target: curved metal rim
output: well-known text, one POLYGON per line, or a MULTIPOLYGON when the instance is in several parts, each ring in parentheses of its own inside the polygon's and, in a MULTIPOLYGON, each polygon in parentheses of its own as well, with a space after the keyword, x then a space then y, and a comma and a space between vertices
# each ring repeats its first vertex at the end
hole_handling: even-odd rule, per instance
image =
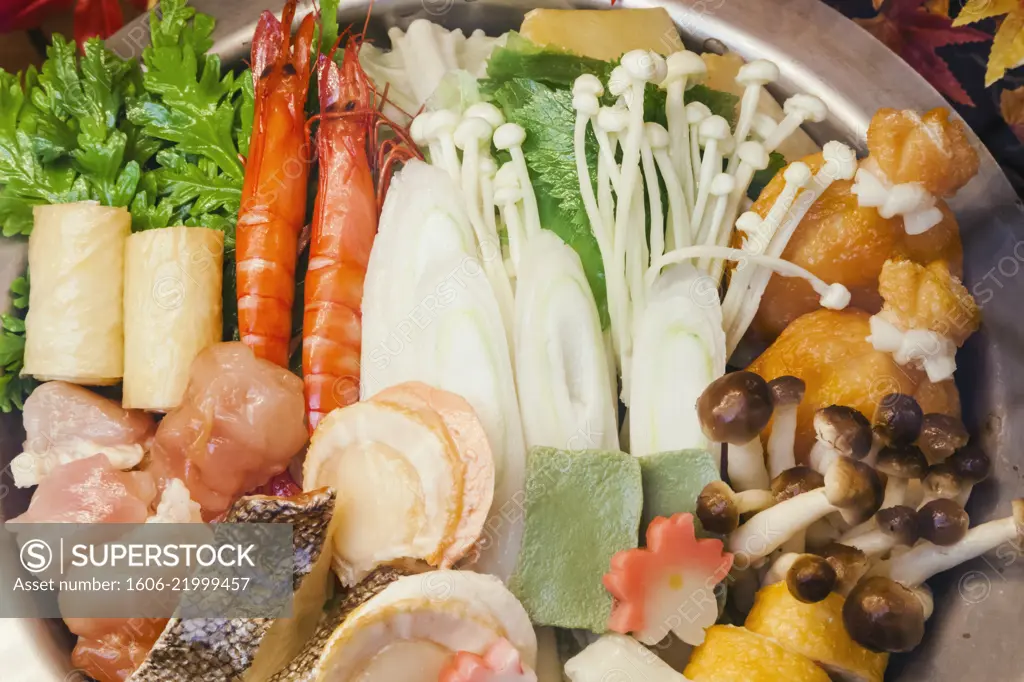
MULTIPOLYGON (((818 0, 731 0, 624 0, 623 7, 666 7, 691 45, 713 38, 746 58, 763 57, 780 64, 779 94, 805 90, 823 98, 831 109, 830 120, 809 129, 816 140, 839 138, 862 147, 870 116, 882 105, 923 110, 948 104, 922 77, 865 31, 818 0)), ((1024 359, 1017 351, 1018 301, 1024 300, 1024 277, 1017 276, 1024 261, 1024 243, 1014 234, 1024 215, 1014 191, 990 153, 974 138, 982 160, 979 176, 951 202, 962 224, 967 284, 984 308, 985 326, 958 356, 958 380, 966 397, 965 418, 994 456, 997 481, 972 498, 971 515, 979 520, 1006 514, 1007 502, 1024 488, 1021 453, 1024 441, 1024 408, 1015 387, 1024 383, 1024 359)), ((894 659, 887 679, 957 681, 969 676, 979 656, 986 660, 986 678, 995 682, 1017 680, 1024 667, 1024 649, 1015 645, 1010 635, 1019 623, 1019 609, 1024 600, 1024 562, 1019 549, 1011 556, 979 560, 935 583, 937 609, 925 643, 915 654, 894 659)), ((608 8, 605 0, 465 0, 376 0, 375 19, 387 25, 403 25, 416 16, 462 25, 509 23, 533 7, 608 8)), ((49 625, 38 621, 0 621, 0 660, 19 660, 13 682, 61 680, 69 668, 61 641, 49 625)), ((196 8, 219 17, 214 48, 227 62, 244 58, 258 14, 251 0, 194 0, 196 8)), ((108 43, 123 57, 138 57, 149 38, 144 16, 124 28, 108 43)), ((0 275, 14 277, 24 266, 23 250, 1 247, 0 275)), ((344 3, 341 14, 349 20, 365 16, 367 2, 344 3)), ((310 0, 304 1, 299 16, 313 8, 310 0)))

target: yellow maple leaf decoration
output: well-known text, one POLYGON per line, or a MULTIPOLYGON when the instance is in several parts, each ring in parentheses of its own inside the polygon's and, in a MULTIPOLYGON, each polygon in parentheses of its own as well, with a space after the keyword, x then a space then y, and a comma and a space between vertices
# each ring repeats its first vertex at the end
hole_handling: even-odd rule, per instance
POLYGON ((1024 8, 1018 0, 969 0, 953 22, 954 28, 986 19, 1005 15, 996 33, 989 58, 985 78, 985 85, 989 86, 1002 78, 1006 71, 1024 63, 1024 8))

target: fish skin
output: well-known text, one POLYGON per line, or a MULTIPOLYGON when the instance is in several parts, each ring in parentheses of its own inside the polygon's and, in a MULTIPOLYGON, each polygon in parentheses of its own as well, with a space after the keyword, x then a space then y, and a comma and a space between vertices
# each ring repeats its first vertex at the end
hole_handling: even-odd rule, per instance
MULTIPOLYGON (((188 619, 172 618, 144 662, 130 678, 128 682, 187 682, 197 680, 205 682, 228 682, 241 676, 252 664, 260 644, 273 624, 275 619, 188 619)), ((324 488, 290 498, 281 498, 258 495, 241 498, 234 505, 223 521, 238 523, 293 523, 293 544, 295 563, 293 583, 296 589, 313 568, 329 538, 328 528, 334 512, 335 491, 324 488)))

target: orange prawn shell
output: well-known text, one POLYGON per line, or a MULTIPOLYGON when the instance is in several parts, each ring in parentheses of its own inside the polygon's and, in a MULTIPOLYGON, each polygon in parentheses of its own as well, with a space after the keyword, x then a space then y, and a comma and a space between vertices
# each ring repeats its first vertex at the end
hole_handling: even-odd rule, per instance
POLYGON ((291 22, 296 10, 296 0, 288 0, 281 23, 269 12, 264 12, 257 27, 252 50, 253 75, 255 83, 254 126, 246 168, 237 232, 237 262, 236 269, 240 338, 260 357, 287 367, 291 334, 291 315, 294 296, 298 238, 305 220, 310 153, 305 123, 305 107, 309 81, 309 59, 316 19, 312 14, 305 17, 293 41, 290 35, 291 22))
POLYGON ((359 396, 361 337, 361 305, 366 271, 378 224, 377 207, 373 175, 367 151, 372 110, 372 92, 359 65, 356 41, 349 41, 341 68, 331 58, 321 55, 318 66, 321 113, 317 142, 320 176, 311 235, 309 267, 306 275, 303 329, 303 367, 308 416, 311 430, 329 411, 356 402, 359 396))

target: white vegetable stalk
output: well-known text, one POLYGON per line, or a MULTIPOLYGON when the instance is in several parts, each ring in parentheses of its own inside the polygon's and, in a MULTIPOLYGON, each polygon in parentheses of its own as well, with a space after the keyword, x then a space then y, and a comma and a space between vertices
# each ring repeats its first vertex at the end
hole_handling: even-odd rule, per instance
MULTIPOLYGON (((728 232, 722 229, 730 196, 735 188, 735 179, 727 173, 718 173, 711 182, 710 195, 714 198, 713 203, 714 207, 707 236, 704 242, 711 245, 716 245, 720 238, 720 232, 728 232)), ((707 271, 710 264, 708 258, 702 258, 698 267, 702 271, 707 271)))
POLYGON ((657 277, 650 289, 646 308, 637 325, 630 403, 628 414, 630 453, 638 457, 668 451, 703 447, 717 453, 721 451, 709 443, 702 430, 696 410, 679 410, 680 406, 695 405, 700 395, 712 381, 724 375, 726 358, 718 291, 689 264, 670 266, 657 277))
POLYGON ((741 67, 735 79, 738 84, 745 87, 740 106, 740 113, 734 136, 737 144, 737 151, 730 157, 727 172, 734 173, 740 161, 738 154, 738 146, 745 141, 750 133, 754 117, 756 113, 762 90, 764 86, 777 80, 779 76, 779 69, 774 63, 767 60, 755 60, 741 67))
MULTIPOLYGON (((657 258, 664 254, 665 243, 665 226, 661 198, 659 178, 652 145, 650 124, 645 124, 645 135, 641 150, 641 156, 643 171, 643 175, 647 191, 648 203, 650 207, 650 253, 652 258, 657 258)), ((646 242, 646 236, 642 234, 644 228, 641 224, 641 241, 646 242)), ((659 131, 653 131, 653 135, 657 135, 659 131)), ((643 271, 641 268, 641 280, 643 271)))
MULTIPOLYGON (((789 240, 809 209, 834 181, 851 179, 856 170, 857 162, 853 149, 841 143, 833 141, 826 144, 823 149, 825 163, 813 177, 807 188, 790 212, 788 207, 779 225, 774 226, 766 220, 764 226, 758 230, 756 239, 752 238, 747 242, 751 247, 772 257, 781 257, 789 240)), ((733 352, 755 316, 771 273, 738 269, 734 274, 723 304, 729 353, 733 352)), ((786 180, 800 181, 803 171, 797 171, 797 176, 786 180)), ((784 189, 775 203, 783 200, 784 189)))
POLYGON ((702 245, 698 245, 671 252, 652 264, 647 274, 649 285, 652 285, 662 268, 673 263, 681 263, 697 258, 717 258, 738 261, 748 261, 755 265, 759 265, 787 277, 799 277, 808 282, 820 297, 820 304, 824 307, 837 310, 845 308, 849 304, 851 297, 850 292, 840 283, 828 284, 807 270, 793 263, 777 258, 749 253, 740 249, 702 245))
MULTIPOLYGON (((707 65, 698 54, 686 50, 670 54, 666 61, 667 75, 661 87, 667 91, 666 112, 670 142, 670 155, 676 175, 682 179, 683 191, 688 213, 695 201, 695 182, 692 169, 689 125, 685 108, 685 91, 691 78, 695 80, 707 74, 707 65)), ((683 246, 683 242, 677 242, 677 246, 683 246)))
MULTIPOLYGON (((728 201, 723 220, 726 225, 735 224, 736 215, 756 172, 767 168, 770 158, 763 145, 754 141, 746 141, 738 145, 735 157, 739 159, 739 164, 736 170, 734 187, 728 201)), ((724 269, 724 261, 713 261, 710 273, 715 282, 720 280, 724 269)), ((720 230, 716 241, 707 240, 709 243, 726 246, 731 238, 731 230, 720 230)))
POLYGON ((554 233, 543 231, 530 240, 523 255, 516 299, 515 362, 519 400, 527 447, 546 446, 565 449, 619 449, 615 388, 607 370, 608 364, 598 311, 578 255, 554 233))
POLYGON ((612 186, 619 192, 620 170, 616 160, 616 154, 618 150, 618 135, 629 126, 629 113, 621 99, 615 106, 601 108, 593 122, 593 127, 599 146, 600 153, 598 170, 599 178, 598 200, 601 213, 610 240, 614 222, 614 202, 611 191, 612 186))

